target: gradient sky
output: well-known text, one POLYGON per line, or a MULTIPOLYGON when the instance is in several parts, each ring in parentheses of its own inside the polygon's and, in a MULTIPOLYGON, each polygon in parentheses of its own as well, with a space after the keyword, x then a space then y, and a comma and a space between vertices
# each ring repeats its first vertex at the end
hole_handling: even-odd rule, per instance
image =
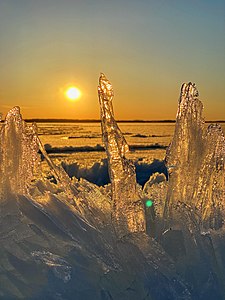
POLYGON ((191 81, 196 83, 200 93, 200 97, 204 104, 206 119, 225 119, 225 0, 84 0, 0 0, 0 112, 6 113, 9 108, 16 105, 21 106, 24 118, 99 118, 97 88, 99 73, 103 71, 111 81, 115 91, 114 109, 117 119, 175 119, 178 99, 181 83, 191 81), (66 99, 62 91, 71 83, 82 90, 82 96, 76 103, 66 99))

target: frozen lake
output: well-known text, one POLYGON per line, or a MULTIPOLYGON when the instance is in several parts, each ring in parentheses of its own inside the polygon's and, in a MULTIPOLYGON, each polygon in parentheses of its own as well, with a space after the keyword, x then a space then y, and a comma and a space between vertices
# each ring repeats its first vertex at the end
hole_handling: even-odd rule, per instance
MULTIPOLYGON (((106 157, 105 152, 103 151, 85 151, 85 147, 94 147, 97 145, 102 145, 101 127, 100 123, 38 123, 38 131, 43 144, 48 144, 52 147, 59 148, 57 153, 51 153, 50 156, 54 159, 62 160, 71 163, 76 161, 81 165, 88 166, 106 157), (65 152, 65 147, 82 147, 82 153, 78 149, 69 153, 65 152)), ((119 125, 127 141, 130 146, 139 146, 141 147, 131 151, 130 158, 137 160, 141 160, 145 162, 150 162, 156 159, 162 160, 165 156, 165 147, 169 145, 174 131, 174 124, 168 123, 120 123, 119 125), (155 148, 150 150, 150 146, 155 146, 155 148)))
MULTIPOLYGON (((43 144, 48 144, 58 149, 57 153, 50 153, 51 158, 54 160, 64 161, 70 164, 76 162, 83 166, 88 167, 94 163, 97 162, 106 157, 105 151, 85 151, 85 148, 91 147, 95 147, 98 145, 102 145, 101 127, 100 123, 38 123, 38 130, 40 138, 43 144), (76 151, 65 152, 65 147, 73 147, 77 148, 76 151), (83 147, 81 152, 78 147, 83 147)), ((119 126, 125 137, 130 147, 131 146, 141 146, 141 147, 131 151, 129 158, 136 160, 140 160, 147 163, 151 163, 154 159, 163 160, 165 156, 166 151, 164 148, 168 146, 171 141, 174 132, 175 124, 173 123, 119 123, 119 126)), ((221 124, 221 125, 225 133, 225 123, 221 124)))

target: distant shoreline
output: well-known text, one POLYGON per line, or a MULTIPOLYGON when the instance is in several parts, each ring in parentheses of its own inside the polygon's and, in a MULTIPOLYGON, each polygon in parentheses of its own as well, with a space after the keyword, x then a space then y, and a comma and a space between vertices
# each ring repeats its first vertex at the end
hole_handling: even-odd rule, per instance
MULTIPOLYGON (((26 122, 31 123, 33 122, 38 123, 98 123, 102 122, 98 119, 41 119, 36 118, 32 119, 25 119, 26 122)), ((119 123, 176 123, 176 120, 115 120, 119 123)), ((204 122, 207 123, 225 123, 225 120, 208 120, 204 122)), ((1 122, 4 122, 4 120, 1 120, 1 122)))
MULTIPOLYGON (((26 122, 46 123, 100 123, 100 120, 98 119, 25 119, 26 122)), ((176 123, 176 120, 117 120, 118 123, 176 123)), ((225 120, 207 120, 206 123, 225 123, 225 120)))

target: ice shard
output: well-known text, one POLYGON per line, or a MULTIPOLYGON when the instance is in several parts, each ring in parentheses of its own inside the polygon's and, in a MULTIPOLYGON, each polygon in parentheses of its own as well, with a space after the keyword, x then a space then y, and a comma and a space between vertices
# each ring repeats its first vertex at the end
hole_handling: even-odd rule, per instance
POLYGON ((198 98, 198 92, 194 83, 183 84, 181 90, 176 123, 174 137, 167 151, 166 160, 169 173, 169 180, 167 198, 164 213, 165 220, 170 224, 175 224, 179 218, 177 214, 179 210, 188 210, 192 214, 193 220, 192 225, 195 223, 193 219, 197 219, 200 227, 217 228, 221 227, 223 222, 222 218, 225 200, 224 177, 225 142, 223 133, 219 125, 210 125, 206 131, 204 125, 204 119, 202 115, 203 107, 202 103, 198 98))
POLYGON ((37 139, 36 129, 34 125, 29 125, 24 122, 20 113, 20 107, 15 107, 10 110, 6 117, 5 121, 2 126, 0 133, 0 139, 1 143, 0 148, 0 173, 1 183, 0 185, 3 195, 5 191, 9 191, 13 193, 26 194, 28 186, 31 181, 33 177, 34 172, 39 160, 38 153, 38 148, 39 150, 37 139))
POLYGON ((203 225, 204 228, 210 228, 217 229, 221 228, 224 222, 225 218, 224 212, 225 208, 225 141, 224 134, 220 125, 216 124, 211 124, 207 129, 205 137, 205 146, 204 153, 196 184, 196 188, 193 196, 196 200, 196 205, 197 209, 201 212, 203 225))
POLYGON ((108 159, 109 171, 112 189, 112 219, 117 233, 120 238, 130 233, 139 232, 145 232, 146 230, 145 214, 144 207, 137 185, 136 179, 135 168, 133 162, 125 157, 127 152, 129 152, 129 147, 124 137, 115 120, 114 115, 112 102, 114 94, 113 89, 111 84, 104 74, 100 75, 98 91, 101 114, 101 120, 103 139, 108 159))

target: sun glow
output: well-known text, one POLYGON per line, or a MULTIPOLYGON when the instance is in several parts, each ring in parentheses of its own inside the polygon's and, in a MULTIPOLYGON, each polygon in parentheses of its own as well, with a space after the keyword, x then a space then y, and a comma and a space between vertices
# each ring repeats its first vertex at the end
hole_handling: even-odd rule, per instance
POLYGON ((78 100, 76 99, 80 98, 81 94, 80 90, 77 88, 73 86, 69 87, 65 92, 65 96, 69 99, 73 101, 74 100, 78 100))

